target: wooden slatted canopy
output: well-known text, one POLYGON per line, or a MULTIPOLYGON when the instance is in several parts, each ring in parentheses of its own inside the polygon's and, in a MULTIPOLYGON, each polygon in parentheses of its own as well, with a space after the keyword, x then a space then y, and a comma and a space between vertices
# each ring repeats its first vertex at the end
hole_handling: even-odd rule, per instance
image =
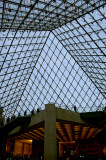
MULTIPOLYGON (((92 138, 94 138, 97 133, 101 131, 101 128, 95 127, 84 125, 79 124, 77 123, 78 124, 73 124, 65 122, 64 123, 62 122, 57 121, 56 124, 57 140, 61 142, 68 142, 82 140, 92 138)), ((39 128, 39 126, 35 127, 36 128, 29 131, 21 133, 16 136, 13 137, 16 139, 29 139, 44 140, 44 132, 45 134, 44 124, 41 124, 39 128)))
MULTIPOLYGON (((55 109, 55 113, 52 114, 55 114, 56 116, 56 136, 58 141, 63 142, 67 142, 76 141, 94 138, 97 134, 97 133, 101 131, 104 127, 101 122, 101 121, 105 120, 105 116, 104 113, 100 112, 96 113, 85 113, 81 114, 76 112, 70 111, 63 109, 55 107, 55 105, 53 104, 47 105, 47 107, 49 108, 33 115, 31 116, 33 117, 21 117, 15 120, 9 124, 6 124, 9 126, 13 124, 16 124, 15 122, 17 121, 17 125, 21 125, 20 124, 22 121, 24 125, 26 121, 27 123, 27 124, 25 128, 21 129, 17 132, 10 132, 8 135, 13 138, 13 137, 16 139, 29 139, 44 140, 45 134, 45 119, 46 111, 49 115, 49 111, 48 110, 53 108, 55 109), (88 124, 88 120, 91 118, 98 119, 98 123, 91 123, 89 122, 88 124), (84 120, 87 119, 87 121, 84 120), (29 125, 28 123, 29 121, 29 125)), ((6 127, 5 125, 4 128, 6 127)), ((51 112, 52 113, 52 109, 51 112)))

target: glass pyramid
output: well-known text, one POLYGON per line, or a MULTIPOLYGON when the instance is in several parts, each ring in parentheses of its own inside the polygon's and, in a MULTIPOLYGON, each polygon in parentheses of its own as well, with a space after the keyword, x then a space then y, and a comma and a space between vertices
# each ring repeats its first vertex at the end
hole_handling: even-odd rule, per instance
POLYGON ((18 113, 23 114, 26 110, 28 114, 32 109, 36 110, 37 108, 44 109, 46 104, 53 103, 58 107, 73 110, 75 105, 78 112, 100 111, 105 107, 106 75, 105 53, 106 39, 106 24, 105 20, 106 8, 106 0, 32 0, 11 0, 5 1, 1 0, 0 3, 0 103, 4 110, 3 115, 6 117, 14 115, 12 114, 18 115, 18 113))

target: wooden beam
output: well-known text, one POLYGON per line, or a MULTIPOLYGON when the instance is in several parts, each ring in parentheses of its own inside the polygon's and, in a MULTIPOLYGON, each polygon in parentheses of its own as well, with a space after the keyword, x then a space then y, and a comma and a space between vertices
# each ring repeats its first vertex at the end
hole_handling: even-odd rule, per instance
POLYGON ((75 141, 74 130, 73 124, 72 126, 71 124, 72 133, 73 141, 75 141))
POLYGON ((86 139, 91 129, 90 127, 89 127, 84 137, 84 139, 86 139))
POLYGON ((58 136, 59 136, 62 141, 64 141, 63 135, 62 137, 61 135, 57 129, 56 128, 56 132, 58 136))
POLYGON ((81 137, 83 127, 81 125, 80 127, 79 138, 80 141, 81 137))
POLYGON ((60 123, 61 126, 63 130, 65 135, 66 135, 67 139, 67 141, 70 141, 70 139, 65 128, 64 124, 60 123))
POLYGON ((35 131, 31 131, 32 133, 33 134, 38 136, 44 139, 44 134, 43 136, 41 135, 35 131))

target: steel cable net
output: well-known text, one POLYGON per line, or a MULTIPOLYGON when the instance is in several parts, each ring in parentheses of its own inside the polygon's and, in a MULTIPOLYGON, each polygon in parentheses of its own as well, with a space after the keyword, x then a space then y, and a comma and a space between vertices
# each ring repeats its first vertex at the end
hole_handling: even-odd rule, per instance
POLYGON ((39 108, 44 109, 46 103, 54 103, 58 107, 73 110, 75 105, 80 113, 81 112, 97 111, 102 110, 105 106, 105 92, 106 88, 105 79, 105 44, 106 38, 105 33, 106 29, 105 20, 105 15, 106 11, 105 0, 71 0, 73 1, 65 0, 51 0, 53 1, 45 0, 40 1, 30 0, 21 0, 16 2, 15 0, 1 0, 0 3, 0 71, 0 99, 1 105, 4 109, 4 117, 15 115, 22 114, 27 110, 28 114, 33 109, 39 108))

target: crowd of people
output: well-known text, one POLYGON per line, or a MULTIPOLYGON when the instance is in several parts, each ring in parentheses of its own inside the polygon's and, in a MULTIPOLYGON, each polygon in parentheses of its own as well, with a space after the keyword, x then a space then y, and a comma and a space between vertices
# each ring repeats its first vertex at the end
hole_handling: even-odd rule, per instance
POLYGON ((33 158, 32 155, 29 156, 29 158, 27 154, 25 154, 22 158, 22 156, 18 154, 16 155, 11 154, 7 154, 5 157, 1 158, 0 159, 1 160, 44 160, 43 156, 40 156, 36 158, 33 158))
MULTIPOLYGON (((38 156, 37 158, 33 158, 31 154, 28 158, 28 156, 27 154, 25 155, 23 156, 25 157, 23 157, 19 155, 12 156, 14 155, 12 154, 7 154, 5 157, 1 158, 0 159, 1 160, 44 160, 44 157, 42 156, 38 156)), ((60 160, 105 160, 106 157, 104 156, 100 158, 99 158, 95 156, 89 156, 91 157, 87 156, 82 156, 76 157, 68 156, 64 154, 62 155, 57 159, 60 160)))

